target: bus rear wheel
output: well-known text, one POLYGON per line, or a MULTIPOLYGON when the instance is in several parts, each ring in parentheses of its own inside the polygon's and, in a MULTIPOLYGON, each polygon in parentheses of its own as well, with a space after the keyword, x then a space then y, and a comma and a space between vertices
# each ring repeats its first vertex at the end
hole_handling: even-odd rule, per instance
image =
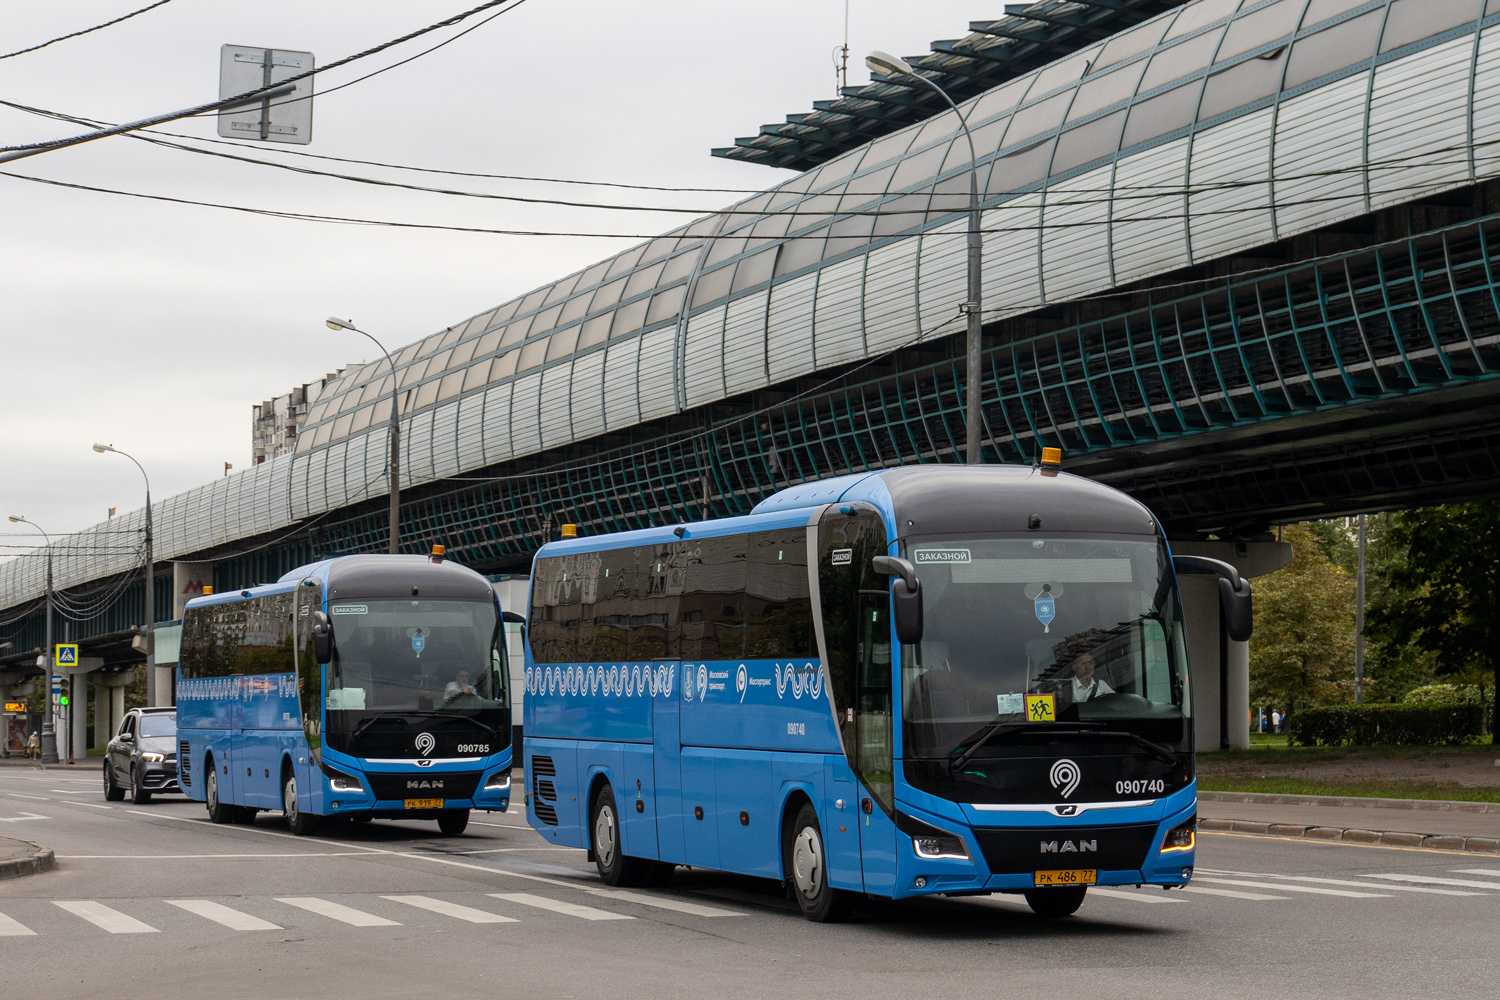
POLYGON ((853 897, 849 892, 836 889, 828 884, 826 851, 815 809, 810 803, 804 803, 787 833, 785 867, 794 889, 794 894, 805 917, 813 922, 839 922, 847 918, 852 909, 853 897))
POLYGON ((591 810, 592 849, 597 870, 605 883, 612 886, 639 886, 647 884, 657 864, 649 860, 630 857, 623 854, 619 815, 612 789, 605 783, 594 797, 591 810))
POLYGON ((1070 916, 1078 910, 1084 900, 1086 893, 1086 886, 1037 889, 1024 893, 1026 901, 1035 914, 1041 917, 1050 919, 1070 916))
POLYGON ((210 821, 215 824, 227 824, 233 822, 239 812, 237 808, 221 801, 219 790, 218 773, 211 757, 205 762, 205 800, 210 821))
POLYGON ((464 832, 470 819, 470 811, 466 809, 460 810, 451 810, 441 813, 437 821, 441 832, 447 836, 458 836, 464 832))

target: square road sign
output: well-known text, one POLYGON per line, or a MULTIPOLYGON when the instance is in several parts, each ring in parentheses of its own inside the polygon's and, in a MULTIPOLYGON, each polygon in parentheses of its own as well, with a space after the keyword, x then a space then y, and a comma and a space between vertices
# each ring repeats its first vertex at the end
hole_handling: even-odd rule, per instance
MULTIPOLYGON (((313 76, 297 82, 292 93, 237 110, 221 112, 218 117, 218 134, 223 138, 305 144, 311 142, 313 76)), ((223 45, 221 49, 220 99, 225 99, 273 85, 283 80, 314 68, 313 53, 238 45, 223 45)))
POLYGON ((57 644, 55 648, 55 665, 60 668, 65 667, 77 667, 79 663, 79 644, 57 644))

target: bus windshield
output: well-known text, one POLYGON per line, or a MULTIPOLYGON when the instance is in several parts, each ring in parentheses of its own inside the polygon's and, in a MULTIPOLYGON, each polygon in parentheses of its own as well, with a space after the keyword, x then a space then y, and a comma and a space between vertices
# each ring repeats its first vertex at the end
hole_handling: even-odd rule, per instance
POLYGON ((1160 744, 1179 746, 1189 738, 1190 697, 1181 622, 1168 551, 1160 540, 944 536, 910 539, 906 552, 916 567, 924 595, 925 624, 922 642, 903 662, 905 756, 909 758, 951 758, 975 744, 993 722, 1003 730, 974 752, 983 758, 1027 753, 1028 735, 1067 728, 1132 733, 1160 744))
POLYGON ((509 716, 503 636, 497 607, 492 603, 448 600, 345 601, 329 604, 334 634, 334 656, 329 668, 326 704, 329 711, 329 744, 353 754, 373 749, 358 743, 359 735, 379 736, 382 731, 403 727, 419 718, 431 722, 434 717, 469 718, 491 729, 508 723, 509 716))

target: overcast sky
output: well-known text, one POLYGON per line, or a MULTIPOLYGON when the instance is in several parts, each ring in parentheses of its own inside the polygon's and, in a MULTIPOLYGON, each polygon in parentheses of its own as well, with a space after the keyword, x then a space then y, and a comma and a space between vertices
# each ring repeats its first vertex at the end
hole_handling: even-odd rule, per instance
MULTIPOLYGON (((349 317, 396 348, 627 247, 623 240, 497 236, 294 221, 51 187, 0 176, 0 345, 6 395, 0 413, 0 514, 24 514, 57 534, 142 505, 140 476, 125 458, 90 451, 96 439, 132 452, 151 474, 154 496, 164 497, 250 463, 250 406, 374 352, 366 339, 324 327, 328 314, 349 317)), ((428 57, 316 100, 313 143, 289 148, 323 154, 468 171, 681 186, 767 188, 790 173, 711 157, 708 151, 835 95, 831 51, 843 41, 843 1, 527 0, 523 5, 428 57)), ((217 98, 219 50, 226 43, 308 50, 325 64, 477 5, 476 0, 176 0, 121 24, 0 63, 0 99, 113 123, 131 121, 217 98)), ((527 206, 373 187, 176 151, 119 136, 6 164, 0 170, 97 186, 258 207, 368 218, 490 227, 657 234, 682 223, 684 216, 527 206)), ((969 18, 997 12, 950 1, 852 0, 850 83, 866 82, 862 54, 873 48, 920 55, 933 39, 962 37, 969 18)), ((679 195, 453 178, 299 161, 267 143, 264 158, 463 189, 711 210, 736 200, 734 195, 679 195)), ((116 18, 148 0, 55 0, 49 4, 0 4, 0 53, 116 18)), ((79 128, 0 107, 0 146, 75 135, 79 128)), ((475 22, 471 21, 317 78, 320 91, 405 57, 475 22)), ((212 118, 162 127, 185 135, 215 137, 212 118)))

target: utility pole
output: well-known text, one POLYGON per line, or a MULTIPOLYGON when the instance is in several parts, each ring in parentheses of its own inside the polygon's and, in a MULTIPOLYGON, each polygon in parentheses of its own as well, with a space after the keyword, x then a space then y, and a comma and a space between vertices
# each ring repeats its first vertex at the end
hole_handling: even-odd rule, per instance
POLYGON ((399 551, 399 503, 400 459, 399 382, 393 360, 379 340, 369 333, 355 326, 351 320, 330 317, 324 322, 330 329, 356 332, 367 337, 381 350, 389 365, 392 381, 391 412, 389 426, 390 457, 389 470, 389 552, 396 555, 399 551))
POLYGON ((1361 513, 1358 517, 1358 561, 1356 583, 1355 687, 1354 698, 1355 704, 1362 704, 1364 684, 1364 630, 1366 592, 1366 515, 1361 513))
POLYGON ((152 707, 168 704, 169 700, 162 697, 157 681, 154 651, 154 566, 152 506, 148 476, 143 467, 133 456, 116 448, 111 444, 95 443, 92 449, 98 453, 119 453, 134 463, 142 474, 146 489, 146 502, 144 522, 144 541, 145 579, 143 638, 146 661, 147 704, 152 707))
POLYGON ((52 698, 54 640, 53 625, 55 600, 53 585, 53 565, 50 535, 43 529, 23 516, 10 515, 9 520, 14 523, 27 523, 43 534, 46 544, 46 597, 45 642, 43 655, 38 658, 38 665, 45 668, 44 707, 41 740, 42 763, 58 763, 58 757, 52 698))

